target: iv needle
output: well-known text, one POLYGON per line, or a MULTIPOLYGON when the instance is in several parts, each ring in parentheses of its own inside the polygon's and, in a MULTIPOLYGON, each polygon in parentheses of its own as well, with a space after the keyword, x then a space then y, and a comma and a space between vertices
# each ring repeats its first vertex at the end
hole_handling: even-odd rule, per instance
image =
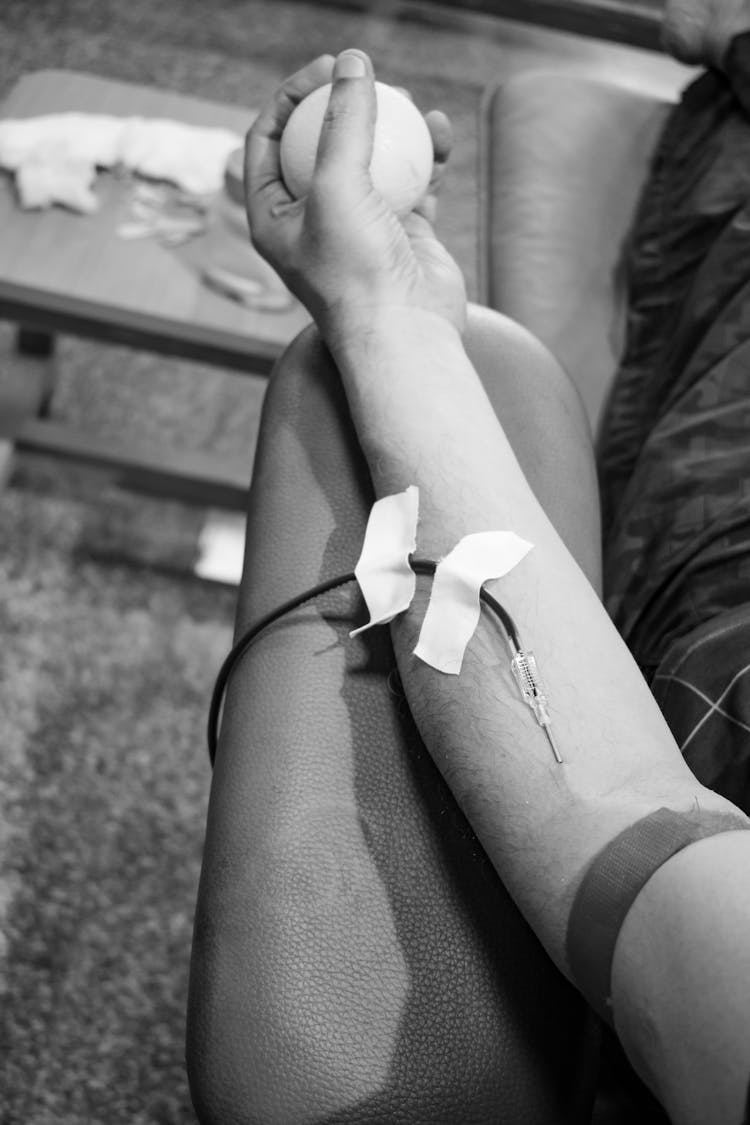
POLYGON ((563 764, 563 761, 551 732, 548 724, 544 724, 543 728, 546 734, 554 755, 555 759, 558 764, 563 764))
POLYGON ((550 719, 547 707, 547 700, 541 685, 533 652, 518 648, 511 662, 511 670, 520 690, 523 699, 532 710, 539 724, 544 729, 557 763, 564 764, 550 729, 550 719))

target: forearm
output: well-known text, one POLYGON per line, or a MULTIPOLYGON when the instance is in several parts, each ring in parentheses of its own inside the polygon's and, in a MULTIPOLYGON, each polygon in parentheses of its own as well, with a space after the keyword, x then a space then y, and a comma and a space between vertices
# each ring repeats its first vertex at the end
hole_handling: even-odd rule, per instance
POLYGON ((580 873, 595 853, 621 828, 662 804, 685 808, 695 801, 718 808, 725 803, 701 788, 685 766, 651 694, 595 594, 534 497, 456 333, 437 318, 416 314, 393 319, 362 336, 331 336, 331 343, 378 496, 415 484, 420 488, 419 554, 435 558, 445 554, 467 532, 511 529, 535 547, 510 574, 490 587, 515 618, 525 644, 535 652, 549 700, 555 732, 566 764, 556 765, 544 735, 521 700, 511 675, 506 647, 494 622, 484 616, 458 677, 441 674, 412 656, 430 584, 423 582, 412 609, 392 624, 394 641, 407 696, 424 739, 500 873, 556 962, 566 971, 565 934, 568 912, 580 873))

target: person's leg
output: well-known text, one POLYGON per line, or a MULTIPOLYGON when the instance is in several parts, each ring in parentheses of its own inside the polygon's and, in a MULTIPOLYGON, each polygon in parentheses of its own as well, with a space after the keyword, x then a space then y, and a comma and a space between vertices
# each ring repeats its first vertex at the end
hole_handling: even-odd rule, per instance
POLYGON ((746 670, 750 632, 748 494, 750 471, 747 425, 750 342, 750 2, 716 6, 697 2, 669 5, 668 19, 685 18, 692 9, 698 32, 717 36, 746 22, 749 29, 731 39, 719 71, 706 72, 694 81, 670 116, 631 235, 627 274, 629 309, 625 349, 612 387, 600 437, 599 474, 604 515, 604 598, 610 617, 638 663, 687 762, 699 781, 750 813, 750 681, 746 670))
MULTIPOLYGON (((357 588, 348 586, 306 605, 266 631, 237 667, 230 682, 212 787, 192 965, 188 1052, 191 1086, 202 1121, 245 1119, 295 1122, 399 1119, 428 1123, 509 1119, 560 1120, 577 1079, 584 1009, 542 952, 488 864, 414 731, 395 673, 388 629, 376 629, 352 640, 347 633, 366 618, 357 588)), ((335 367, 313 329, 291 344, 272 377, 265 402, 250 498, 245 569, 238 599, 238 633, 269 610, 325 578, 352 570, 358 556, 373 495, 335 367)), ((598 582, 598 511, 588 427, 576 393, 554 360, 528 333, 493 312, 473 309, 466 342, 536 493, 592 580, 598 582)))

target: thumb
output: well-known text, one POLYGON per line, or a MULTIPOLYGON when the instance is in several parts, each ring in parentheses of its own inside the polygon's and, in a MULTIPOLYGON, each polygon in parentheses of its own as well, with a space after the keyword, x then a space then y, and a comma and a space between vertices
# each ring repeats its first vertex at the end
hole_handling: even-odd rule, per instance
POLYGON ((373 69, 369 57, 360 51, 348 50, 338 55, 334 65, 331 92, 319 139, 315 169, 315 173, 329 173, 341 178, 342 183, 355 181, 363 176, 369 179, 369 166, 371 161, 377 108, 373 69))

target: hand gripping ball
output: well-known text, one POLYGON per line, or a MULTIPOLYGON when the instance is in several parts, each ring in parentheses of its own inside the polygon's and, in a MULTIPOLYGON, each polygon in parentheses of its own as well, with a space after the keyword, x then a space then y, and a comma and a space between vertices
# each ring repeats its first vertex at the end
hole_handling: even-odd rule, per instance
MULTIPOLYGON (((403 215, 412 210, 425 194, 432 174, 433 160, 433 146, 429 130, 421 113, 405 95, 388 85, 376 81, 377 114, 370 171, 374 187, 397 214, 403 215)), ((281 170, 286 186, 294 198, 302 198, 308 193, 313 174, 319 137, 332 85, 327 84, 313 91, 293 110, 282 135, 280 149, 281 170)))

